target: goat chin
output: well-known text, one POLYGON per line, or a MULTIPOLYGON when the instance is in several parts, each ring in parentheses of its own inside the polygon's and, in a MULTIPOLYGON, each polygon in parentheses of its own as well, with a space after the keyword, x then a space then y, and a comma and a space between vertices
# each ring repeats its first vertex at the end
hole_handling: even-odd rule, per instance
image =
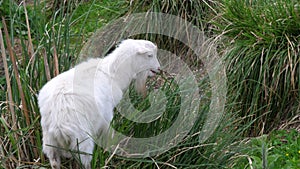
POLYGON ((145 98, 147 94, 147 90, 146 85, 147 77, 149 76, 149 72, 148 71, 145 71, 138 73, 135 81, 135 88, 138 94, 142 95, 145 98))

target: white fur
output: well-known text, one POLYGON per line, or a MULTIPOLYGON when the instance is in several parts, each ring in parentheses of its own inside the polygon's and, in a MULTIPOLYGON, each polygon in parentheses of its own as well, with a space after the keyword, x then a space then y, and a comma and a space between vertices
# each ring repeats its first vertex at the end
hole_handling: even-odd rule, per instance
POLYGON ((43 134, 43 151, 49 159, 52 168, 60 168, 60 157, 71 157, 72 155, 69 150, 80 151, 79 156, 82 163, 86 168, 91 168, 90 164, 94 147, 94 143, 93 138, 106 137, 100 133, 106 133, 113 117, 113 108, 118 104, 122 97, 123 93, 128 87, 132 80, 136 78, 136 88, 140 93, 144 92, 146 78, 153 75, 153 71, 158 72, 160 65, 157 59, 157 47, 149 41, 128 39, 123 41, 111 54, 102 59, 90 59, 59 75, 47 83, 41 90, 38 97, 38 103, 40 108, 41 118, 41 123, 43 134))

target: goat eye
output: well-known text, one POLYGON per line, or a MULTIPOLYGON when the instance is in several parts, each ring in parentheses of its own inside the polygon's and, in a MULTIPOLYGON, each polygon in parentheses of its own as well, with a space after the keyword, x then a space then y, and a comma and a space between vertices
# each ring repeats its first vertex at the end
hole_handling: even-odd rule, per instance
POLYGON ((149 59, 150 57, 154 57, 153 56, 152 54, 148 54, 149 59))

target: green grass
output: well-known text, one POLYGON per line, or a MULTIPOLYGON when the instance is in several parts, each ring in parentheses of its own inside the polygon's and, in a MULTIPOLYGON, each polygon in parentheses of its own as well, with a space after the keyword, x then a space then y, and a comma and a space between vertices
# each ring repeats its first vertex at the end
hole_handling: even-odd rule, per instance
POLYGON ((300 141, 299 132, 295 130, 289 130, 291 131, 283 130, 277 130, 279 131, 274 131, 269 134, 271 135, 264 135, 250 140, 248 139, 241 143, 241 146, 245 148, 241 152, 236 155, 233 163, 232 168, 261 168, 284 169, 295 169, 300 167, 300 141))
POLYGON ((245 134, 258 135, 270 132, 277 124, 284 120, 287 120, 299 114, 299 89, 300 85, 299 74, 300 69, 299 50, 299 22, 300 17, 299 12, 299 2, 293 0, 265 1, 261 0, 253 1, 223 0, 222 6, 219 17, 215 18, 215 23, 219 26, 219 30, 224 36, 224 42, 227 41, 227 47, 228 51, 224 57, 227 64, 227 77, 231 87, 229 89, 232 94, 229 99, 232 102, 238 103, 232 107, 232 111, 240 111, 240 117, 247 117, 242 124, 249 124, 250 130, 245 134))
MULTIPOLYGON (((93 155, 92 168, 108 167, 113 168, 250 168, 249 158, 255 168, 265 168, 279 165, 288 168, 297 168, 299 163, 299 133, 295 131, 274 131, 269 136, 265 135, 252 139, 248 142, 242 142, 244 136, 261 135, 270 131, 287 119, 299 114, 299 68, 299 4, 294 0, 282 1, 265 1, 261 0, 241 2, 237 0, 201 1, 181 1, 177 0, 161 1, 132 1, 131 6, 128 1, 90 1, 82 3, 55 1, 56 5, 49 8, 49 2, 43 3, 36 1, 25 8, 10 1, 3 1, 7 7, 0 6, 1 13, 5 18, 9 34, 9 38, 14 46, 21 46, 14 50, 19 76, 14 73, 15 69, 12 65, 12 61, 8 54, 10 48, 5 40, 7 69, 10 75, 0 78, 0 168, 50 167, 49 162, 42 152, 42 141, 39 112, 36 97, 41 87, 51 78, 73 66, 77 62, 79 53, 82 47, 97 28, 101 27, 118 17, 136 12, 154 11, 174 14, 186 19, 205 32, 206 36, 218 38, 213 42, 218 45, 219 54, 223 54, 227 69, 228 89, 226 108, 226 112, 213 135, 203 143, 199 138, 205 121, 208 117, 212 86, 207 71, 199 71, 206 65, 195 56, 194 52, 187 46, 175 39, 160 35, 152 34, 141 34, 132 38, 139 38, 148 39, 156 43, 161 48, 176 54, 195 72, 203 97, 198 112, 199 116, 187 137, 177 145, 168 151, 156 156, 144 158, 127 158, 114 155, 110 152, 106 152, 100 147, 96 148, 93 155), (27 107, 29 118, 29 125, 26 119, 26 113, 23 106, 27 107), (26 24, 26 10, 28 15, 29 25, 26 24), (9 87, 13 98, 9 98, 9 87), (33 50, 29 49, 28 44, 32 44, 33 50), (10 81, 10 86, 6 82, 6 78, 10 81), (31 38, 27 35, 30 29, 31 38)), ((125 119, 117 111, 112 125, 123 133, 137 137, 156 136, 169 128, 177 117, 180 98, 177 86, 170 77, 164 79, 161 84, 168 101, 167 110, 160 119, 148 124, 137 124, 125 119)), ((141 110, 147 109, 150 105, 149 98, 143 99, 130 89, 130 96, 135 107, 141 110)), ((71 168, 75 160, 63 160, 64 168, 71 168)), ((149 81, 150 91, 154 89, 157 82, 149 81)), ((176 32, 177 28, 173 26, 171 31, 176 32)), ((0 27, 5 27, 1 22, 0 27)))

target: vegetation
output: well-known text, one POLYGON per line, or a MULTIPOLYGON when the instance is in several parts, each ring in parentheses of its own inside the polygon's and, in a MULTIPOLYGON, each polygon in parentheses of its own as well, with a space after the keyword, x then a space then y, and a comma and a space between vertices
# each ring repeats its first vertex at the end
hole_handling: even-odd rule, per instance
POLYGON ((300 160, 299 156, 300 152, 299 143, 300 141, 299 132, 295 130, 288 131, 284 130, 272 131, 269 135, 263 135, 257 138, 244 140, 241 144, 246 148, 244 149, 237 155, 233 158, 237 158, 233 164, 232 168, 266 168, 279 169, 300 168, 300 160))
MULTIPOLYGON (((3 18, 0 26, 4 43, 0 43, 2 57, 0 67, 0 168, 20 168, 49 167, 49 162, 42 152, 42 141, 39 110, 37 104, 37 94, 41 87, 52 78, 71 67, 79 60, 78 56, 82 47, 95 30, 121 16, 125 16, 137 12, 162 12, 176 15, 187 20, 205 32, 217 49, 225 64, 228 83, 226 110, 218 127, 210 138, 203 143, 199 139, 200 132, 208 114, 211 91, 208 73, 202 70, 206 65, 197 58, 192 50, 177 40, 166 36, 151 34, 136 35, 136 37, 149 39, 157 43, 159 47, 174 53, 187 63, 196 76, 203 93, 203 101, 199 109, 199 117, 189 134, 183 141, 165 153, 150 158, 127 158, 114 155, 98 147, 94 150, 92 168, 108 167, 113 168, 279 168, 299 168, 300 150, 299 126, 300 116, 300 75, 299 43, 300 27, 300 5, 298 0, 246 0, 242 2, 238 0, 190 1, 173 0, 163 1, 100 1, 93 0, 87 1, 71 0, 65 1, 49 0, 41 1, 33 0, 26 4, 22 1, 0 1, 0 13, 3 18)), ((162 132, 169 128, 176 116, 180 102, 178 88, 172 76, 165 77, 161 76, 159 80, 168 100, 167 111, 159 120, 149 124, 137 124, 125 119, 117 112, 113 124, 117 130, 137 137, 152 136, 162 132)), ((144 100, 131 91, 130 95, 135 106, 142 110, 149 106, 149 98, 144 100)), ((64 167, 71 168, 73 161, 64 160, 64 167)), ((149 81, 150 90, 154 89, 157 82, 149 81)))
POLYGON ((234 0, 224 0, 223 6, 220 12, 222 15, 217 21, 221 31, 228 39, 231 48, 224 57, 227 64, 227 76, 232 86, 231 90, 232 96, 230 102, 235 103, 239 103, 232 107, 234 111, 240 111, 240 116, 245 117, 244 124, 251 124, 251 128, 246 132, 251 135, 258 135, 270 132, 277 124, 294 116, 299 113, 299 74, 300 70, 299 55, 299 22, 300 16, 298 12, 299 8, 299 2, 291 0, 287 1, 280 0, 276 1, 267 1, 261 0, 253 1, 247 0, 242 3, 234 0))

